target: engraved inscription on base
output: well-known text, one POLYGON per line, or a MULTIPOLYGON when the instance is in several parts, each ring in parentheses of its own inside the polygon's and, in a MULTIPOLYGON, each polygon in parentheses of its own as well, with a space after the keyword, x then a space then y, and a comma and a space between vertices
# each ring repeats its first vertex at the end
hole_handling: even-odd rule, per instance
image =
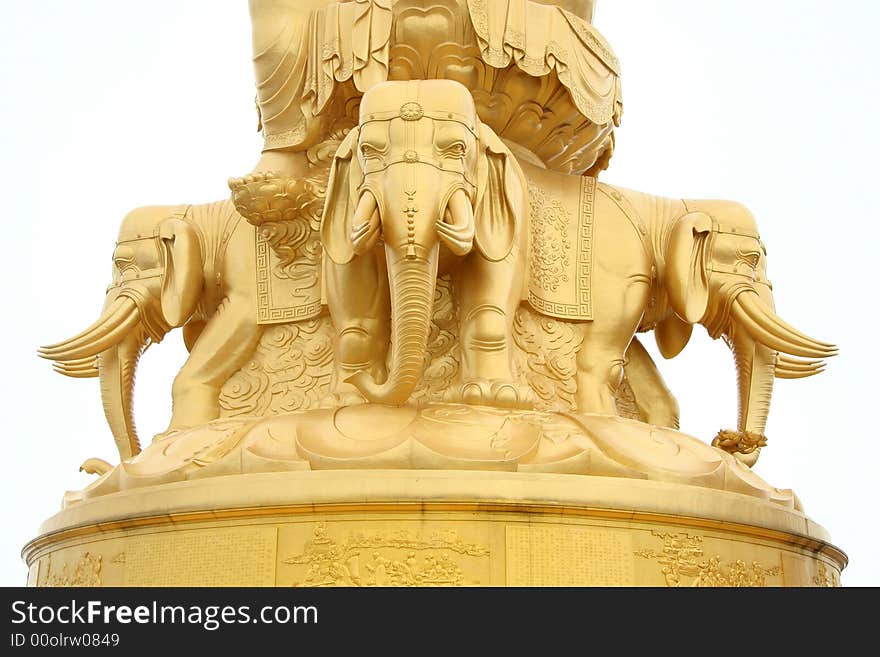
POLYGON ((275 570, 276 527, 261 528, 242 528, 159 535, 129 542, 124 553, 114 557, 124 564, 125 586, 274 586, 275 570))
POLYGON ((619 532, 589 528, 573 527, 548 527, 521 525, 508 525, 506 529, 507 586, 628 586, 634 584, 634 572, 631 537, 619 532))

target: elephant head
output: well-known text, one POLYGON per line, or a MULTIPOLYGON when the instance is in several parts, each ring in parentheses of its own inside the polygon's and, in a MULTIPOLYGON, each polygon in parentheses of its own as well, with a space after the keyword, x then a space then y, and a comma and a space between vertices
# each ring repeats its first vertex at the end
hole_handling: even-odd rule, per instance
POLYGON ((423 374, 425 346, 429 330, 438 266, 462 257, 478 257, 495 262, 507 258, 518 235, 518 217, 525 203, 522 173, 512 154, 490 128, 480 123, 470 92, 458 82, 439 80, 388 82, 372 87, 361 100, 359 126, 351 131, 337 152, 331 171, 321 229, 322 242, 329 258, 341 267, 374 248, 384 248, 391 299, 391 364, 386 382, 377 382, 364 370, 347 379, 371 401, 396 405, 405 402, 423 374))
POLYGON ((129 213, 123 221, 113 256, 112 284, 107 288, 102 315, 94 324, 70 339, 39 349, 40 356, 55 361, 56 372, 75 377, 99 376, 104 412, 122 458, 128 458, 141 451, 133 419, 132 401, 135 371, 140 355, 149 344, 159 342, 170 329, 186 322, 194 311, 202 288, 203 273, 200 241, 195 229, 183 219, 186 207, 175 212, 174 208, 142 208, 129 213))
POLYGON ((739 414, 737 432, 721 432, 713 444, 741 453, 744 463, 753 464, 762 445, 774 378, 801 378, 822 372, 825 358, 836 355, 837 347, 813 339, 789 325, 776 315, 771 286, 766 274, 766 251, 751 213, 739 204, 720 201, 688 201, 689 213, 677 220, 670 231, 665 257, 665 284, 671 309, 676 313, 659 324, 655 334, 660 351, 667 359, 677 355, 688 342, 694 322, 703 324, 713 338, 724 337, 734 354, 738 376, 739 414))

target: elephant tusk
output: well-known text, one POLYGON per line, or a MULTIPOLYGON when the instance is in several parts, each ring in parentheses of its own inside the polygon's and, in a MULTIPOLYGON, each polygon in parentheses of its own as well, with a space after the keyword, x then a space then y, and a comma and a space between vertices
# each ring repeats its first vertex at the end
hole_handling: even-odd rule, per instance
POLYGON ((83 371, 94 369, 97 373, 98 364, 96 356, 89 356, 84 358, 65 361, 59 361, 53 364, 56 366, 69 371, 74 371, 78 370, 83 371))
POLYGON ((800 339, 805 347, 819 345, 827 348, 836 349, 835 345, 816 340, 802 333, 782 320, 769 308, 762 303, 756 293, 746 292, 738 297, 745 311, 757 322, 773 333, 775 328, 800 339))
POLYGON ((379 214, 377 209, 370 222, 358 226, 353 229, 351 237, 355 254, 361 255, 373 249, 379 240, 380 232, 378 229, 379 223, 379 214))
POLYGON ((806 371, 802 372, 776 369, 774 374, 775 378, 791 380, 806 378, 819 374, 825 371, 825 367, 821 367, 813 371, 806 371))
POLYGON ((111 328, 119 324, 125 317, 122 306, 126 305, 127 299, 120 298, 115 300, 108 310, 102 314, 101 317, 86 329, 64 341, 42 347, 38 350, 41 352, 48 351, 86 339, 93 336, 101 329, 105 327, 109 324, 112 324, 111 328))
MULTIPOLYGON (((37 351, 41 357, 56 360, 63 360, 69 362, 82 359, 78 357, 59 357, 60 353, 85 346, 90 344, 110 331, 114 330, 130 319, 132 313, 136 313, 136 304, 130 298, 122 298, 115 301, 107 311, 94 323, 87 329, 65 341, 42 347, 37 351)), ((86 358, 100 352, 93 354, 85 354, 86 358)))
POLYGON ((97 357, 91 356, 80 359, 76 359, 65 361, 65 365, 71 367, 75 367, 92 366, 97 367, 97 357))
POLYGON ((443 219, 435 223, 439 236, 454 254, 460 256, 466 255, 472 250, 475 233, 475 222, 472 208, 463 190, 459 188, 450 198, 443 219))
POLYGON ((460 228, 468 228, 471 230, 475 230, 475 222, 473 213, 473 209, 463 189, 459 188, 453 193, 448 202, 448 209, 452 224, 460 228))
POLYGON ((361 196, 352 218, 352 222, 355 227, 368 222, 378 208, 378 203, 373 193, 367 190, 361 196))
POLYGON ((777 358, 775 369, 775 374, 776 378, 785 379, 796 379, 809 377, 820 373, 824 371, 826 364, 824 360, 806 360, 794 359, 781 354, 777 358))
POLYGON ((808 348, 779 336, 766 330, 750 318, 736 302, 731 307, 731 312, 736 322, 756 341, 776 351, 804 357, 827 357, 835 355, 835 353, 819 346, 808 348))
POLYGON ((57 361, 52 365, 69 372, 79 371, 83 372, 88 371, 97 371, 98 368, 97 357, 94 356, 85 358, 68 361, 57 361))
MULTIPOLYGON (((822 358, 837 355, 837 348, 810 340, 804 340, 798 334, 793 335, 776 325, 769 328, 765 323, 756 319, 748 312, 749 300, 742 298, 746 295, 739 295, 731 305, 731 312, 735 321, 739 324, 757 341, 775 350, 796 356, 811 358, 822 358)), ((755 305, 749 308, 754 311, 755 305)))
POLYGON ((788 340, 768 331, 749 317, 738 303, 734 302, 731 307, 731 312, 735 321, 756 341, 774 350, 798 356, 809 357, 826 357, 834 355, 833 351, 829 352, 826 348, 817 346, 813 348, 808 348, 788 340))
POLYGON ((140 319, 134 302, 129 301, 121 320, 115 317, 105 325, 99 325, 86 339, 82 338, 50 348, 41 349, 39 353, 42 357, 57 361, 70 361, 96 355, 115 345, 137 325, 140 319))
POLYGON ((350 236, 353 246, 354 252, 359 255, 363 254, 373 248, 378 240, 380 223, 377 200, 371 192, 365 191, 362 195, 353 215, 352 220, 353 229, 350 236))
POLYGON ((475 231, 473 227, 466 227, 459 228, 446 222, 437 222, 436 227, 438 234, 453 254, 460 256, 466 255, 472 250, 475 231))
POLYGON ((67 363, 61 362, 55 362, 53 366, 54 371, 65 376, 73 378, 93 378, 98 376, 99 372, 96 365, 90 365, 72 366, 67 363))
POLYGON ((805 360, 789 357, 783 354, 779 354, 777 357, 776 366, 782 369, 787 369, 795 371, 805 371, 825 366, 825 361, 821 359, 815 359, 805 360))

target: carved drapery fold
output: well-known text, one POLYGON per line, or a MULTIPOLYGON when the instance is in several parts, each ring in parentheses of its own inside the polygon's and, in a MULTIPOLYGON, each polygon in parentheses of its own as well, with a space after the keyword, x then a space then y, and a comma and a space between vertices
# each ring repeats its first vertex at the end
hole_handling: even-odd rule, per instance
POLYGON ((357 0, 345 3, 251 0, 250 7, 253 26, 254 65, 257 83, 257 102, 267 150, 286 148, 307 149, 323 137, 327 130, 321 115, 331 116, 336 111, 327 111, 340 85, 348 88, 341 96, 359 95, 372 85, 387 79, 392 0, 357 0))
POLYGON ((266 149, 305 150, 318 142, 341 121, 355 124, 360 96, 374 84, 390 79, 448 78, 460 81, 473 90, 481 119, 502 136, 530 148, 553 170, 594 175, 606 167, 613 150, 613 127, 618 124, 622 109, 618 61, 605 40, 587 21, 562 8, 525 0, 437 0, 433 4, 408 0, 357 0, 342 3, 284 0, 251 0, 257 97, 266 149))
POLYGON ((513 64, 532 76, 543 77, 554 71, 572 96, 579 111, 588 119, 598 125, 619 121, 622 105, 619 77, 619 62, 608 44, 598 31, 584 20, 561 8, 524 0, 468 0, 469 10, 484 61, 497 68, 506 68, 513 64))

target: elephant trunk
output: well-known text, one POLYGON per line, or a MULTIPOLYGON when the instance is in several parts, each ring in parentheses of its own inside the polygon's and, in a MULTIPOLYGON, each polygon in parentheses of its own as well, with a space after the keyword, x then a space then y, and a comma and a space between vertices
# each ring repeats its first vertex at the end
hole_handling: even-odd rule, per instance
POLYGON ((739 408, 737 430, 741 433, 749 433, 763 437, 769 410, 775 375, 776 351, 755 341, 750 335, 739 327, 734 326, 728 337, 736 362, 739 408))
POLYGON ((122 461, 132 457, 141 451, 133 416, 133 398, 135 375, 138 362, 146 344, 146 336, 142 327, 132 331, 118 344, 101 353, 98 357, 98 367, 102 402, 106 419, 113 435, 122 461))
POLYGON ((767 443, 764 434, 775 378, 796 378, 818 373, 824 364, 823 358, 836 355, 838 349, 833 345, 817 341, 792 327, 776 315, 769 289, 748 286, 740 289, 730 304, 730 321, 725 335, 735 357, 738 380, 739 414, 737 432, 721 431, 712 444, 738 454, 743 462, 750 466, 756 463, 760 447, 767 443), (801 360, 790 356, 814 359, 820 360, 801 360))
POLYGON ((406 402, 419 382, 424 372, 425 352, 432 314, 438 263, 439 247, 436 243, 426 255, 412 257, 401 256, 399 252, 386 245, 386 252, 392 311, 391 324, 391 364, 386 382, 379 384, 364 370, 347 379, 371 402, 392 405, 400 405, 406 402))
POLYGON ((726 333, 725 339, 733 351, 737 374, 738 398, 738 419, 736 431, 721 430, 711 444, 733 454, 744 464, 751 467, 757 462, 761 447, 766 445, 766 438, 764 434, 774 383, 777 352, 769 347, 757 341, 739 325, 733 324, 726 333))

